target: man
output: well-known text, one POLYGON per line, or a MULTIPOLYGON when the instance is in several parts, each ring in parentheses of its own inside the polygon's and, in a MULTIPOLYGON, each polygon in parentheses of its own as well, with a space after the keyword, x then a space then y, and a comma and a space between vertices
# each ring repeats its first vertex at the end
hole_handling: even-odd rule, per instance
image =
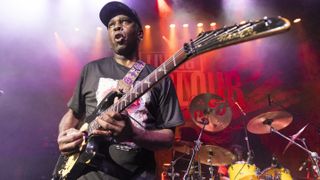
MULTIPOLYGON (((87 168, 83 174, 79 179, 155 179, 155 171, 154 150, 165 148, 169 148, 172 144, 174 137, 174 130, 176 126, 183 124, 182 116, 174 87, 170 78, 165 78, 145 94, 126 109, 125 115, 114 111, 103 113, 103 115, 96 117, 95 121, 99 124, 99 128, 93 131, 93 134, 102 137, 112 136, 117 140, 117 144, 113 144, 103 150, 106 155, 110 156, 113 163, 110 163, 110 159, 104 158, 96 164, 96 168, 87 168)), ((100 59, 87 64, 82 71, 81 77, 72 97, 68 103, 69 109, 63 117, 59 125, 58 145, 62 154, 68 155, 78 150, 83 140, 84 132, 77 129, 82 120, 91 114, 104 97, 104 96, 113 91, 122 92, 122 89, 117 88, 117 84, 127 73, 130 69, 139 59, 138 53, 139 49, 139 44, 143 37, 143 32, 141 24, 136 12, 124 4, 119 2, 110 2, 103 7, 100 13, 100 19, 107 28, 111 48, 113 51, 113 57, 100 59)), ((140 81, 155 69, 149 65, 145 65, 138 77, 136 82, 140 81)))
MULTIPOLYGON (((113 144, 108 148, 106 148, 104 153, 108 154, 115 163, 110 163, 106 158, 101 161, 96 168, 87 168, 83 174, 79 179, 155 179, 155 164, 153 151, 162 148, 169 148, 172 144, 174 137, 174 130, 176 126, 183 124, 182 116, 174 87, 169 77, 164 79, 126 109, 126 115, 113 111, 104 113, 95 119, 100 127, 92 132, 94 135, 105 136, 112 136, 117 140, 117 144, 113 144)), ((139 59, 138 54, 139 44, 143 37, 143 32, 141 24, 136 12, 120 2, 110 2, 103 7, 100 13, 100 19, 107 28, 111 48, 113 51, 113 57, 100 59, 87 64, 84 68, 77 86, 73 95, 68 104, 69 109, 63 117, 59 125, 58 145, 62 154, 68 155, 78 150, 83 140, 84 132, 77 129, 82 120, 91 114, 106 94, 112 91, 118 91, 117 86, 118 81, 124 77, 130 69, 139 59)), ((140 81, 155 69, 149 65, 145 65, 138 77, 136 82, 140 81)))

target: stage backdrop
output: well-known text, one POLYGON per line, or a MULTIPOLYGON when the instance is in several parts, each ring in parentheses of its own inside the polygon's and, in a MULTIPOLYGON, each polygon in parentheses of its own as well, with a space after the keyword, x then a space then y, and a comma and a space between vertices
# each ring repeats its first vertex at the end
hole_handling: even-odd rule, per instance
MULTIPOLYGON (((303 126, 308 125, 300 137, 305 139, 310 150, 320 153, 320 96, 320 42, 320 20, 319 9, 320 5, 318 0, 294 0, 286 1, 270 0, 266 1, 250 0, 222 0, 212 1, 184 0, 132 1, 123 1, 137 10, 144 25, 151 24, 151 29, 144 29, 144 38, 141 45, 140 57, 148 63, 158 66, 191 39, 195 38, 199 32, 219 28, 246 20, 252 20, 281 15, 292 21, 297 18, 301 18, 300 23, 293 23, 289 32, 220 49, 201 55, 188 61, 170 75, 174 83, 186 124, 176 129, 176 138, 191 142, 198 137, 200 129, 192 120, 190 112, 191 101, 200 94, 207 93, 221 97, 231 109, 231 123, 220 132, 205 131, 201 139, 204 144, 215 145, 231 150, 236 144, 242 146, 246 153, 246 145, 244 139, 244 130, 247 123, 253 118, 263 113, 276 110, 289 112, 294 120, 286 127, 279 131, 289 137, 298 132, 303 126), (242 114, 235 104, 236 101, 247 115, 242 114), (171 23, 175 23, 175 29, 169 28, 171 23), (183 23, 188 23, 188 28, 182 28, 183 23), (199 22, 203 23, 203 27, 196 27, 199 22), (217 24, 212 27, 208 26, 212 22, 217 24)), ((0 97, 0 140, 1 144, 0 179, 49 179, 55 163, 59 155, 56 141, 59 121, 67 109, 66 104, 70 97, 82 67, 87 63, 95 59, 111 55, 105 30, 98 17, 98 12, 107 1, 91 2, 75 0, 61 1, 14 0, 0 3, 0 97)), ((305 170, 299 171, 300 164, 307 160, 307 153, 292 145, 283 153, 288 141, 275 134, 266 134, 260 135, 249 133, 249 141, 254 153, 253 162, 262 170, 271 165, 272 156, 277 157, 280 164, 291 171, 292 176, 298 179, 307 175, 305 170)), ((160 173, 162 164, 172 161, 172 149, 156 153, 160 173)))

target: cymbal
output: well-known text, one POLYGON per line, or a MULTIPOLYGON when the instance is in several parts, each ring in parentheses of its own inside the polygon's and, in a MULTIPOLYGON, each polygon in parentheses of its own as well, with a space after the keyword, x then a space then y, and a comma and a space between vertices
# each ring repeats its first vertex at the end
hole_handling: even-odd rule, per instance
POLYGON ((174 140, 173 148, 175 151, 187 154, 189 154, 187 155, 191 154, 193 146, 194 146, 194 143, 192 142, 180 140, 176 140, 175 142, 174 140))
POLYGON ((278 130, 282 129, 286 127, 291 123, 293 119, 292 115, 287 112, 283 111, 271 111, 259 115, 250 120, 247 126, 248 131, 255 134, 266 134, 271 132, 271 125, 274 129, 278 130))
MULTIPOLYGON (((294 141, 297 139, 298 139, 298 138, 300 135, 308 125, 307 123, 306 125, 295 134, 291 136, 291 140, 294 141)), ((286 146, 283 152, 283 155, 289 147, 292 143, 293 142, 289 142, 286 146)))
POLYGON ((193 121, 198 127, 202 128, 204 123, 206 125, 204 130, 206 131, 213 132, 218 132, 224 129, 230 124, 232 116, 232 112, 231 109, 226 101, 221 98, 220 96, 208 93, 204 93, 206 94, 201 94, 193 98, 189 106, 189 110, 193 121), (206 121, 208 122, 203 122, 206 121))
POLYGON ((233 163, 236 159, 235 155, 233 154, 229 151, 221 147, 212 145, 204 145, 202 146, 201 146, 199 151, 198 154, 198 158, 199 158, 201 163, 208 165, 216 166, 227 165, 233 163))

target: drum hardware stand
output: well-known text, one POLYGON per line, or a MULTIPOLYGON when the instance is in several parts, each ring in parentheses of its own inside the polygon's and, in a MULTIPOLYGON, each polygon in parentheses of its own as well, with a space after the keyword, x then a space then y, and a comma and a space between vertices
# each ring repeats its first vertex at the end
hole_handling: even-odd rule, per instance
MULTIPOLYGON (((210 162, 209 170, 210 176, 211 177, 214 177, 214 167, 213 169, 211 158, 212 156, 211 155, 209 156, 210 158, 208 162, 210 162)), ((210 178, 210 180, 214 180, 211 178, 210 178)))
POLYGON ((287 137, 274 128, 273 129, 272 124, 273 120, 271 119, 267 119, 262 123, 270 126, 270 132, 277 134, 286 139, 290 142, 294 144, 305 151, 306 152, 307 152, 310 157, 311 160, 313 164, 313 168, 318 177, 320 177, 320 172, 318 163, 320 159, 320 158, 316 152, 313 152, 302 146, 294 141, 290 138, 287 137))
POLYGON ((171 180, 174 180, 176 176, 177 177, 181 176, 180 175, 179 173, 175 173, 175 171, 174 167, 178 160, 179 160, 187 154, 182 154, 182 155, 175 159, 176 160, 171 161, 171 171, 172 172, 168 173, 168 176, 172 177, 171 178, 171 180))
MULTIPOLYGON (((245 139, 248 152, 247 153, 247 161, 245 161, 249 164, 252 164, 252 160, 254 155, 250 147, 251 147, 250 144, 248 136, 248 132, 246 127, 245 126, 245 122, 243 118, 241 119, 244 121, 242 121, 244 129, 245 135, 245 139)), ((240 111, 243 115, 244 116, 246 116, 246 114, 239 104, 238 102, 234 102, 240 111)))
MULTIPOLYGON (((203 126, 199 135, 196 141, 194 141, 195 143, 195 145, 192 150, 192 155, 189 162, 187 169, 183 177, 183 180, 187 180, 187 176, 188 176, 194 160, 195 156, 200 149, 202 142, 200 140, 202 136, 204 129, 207 124, 209 124, 209 122, 207 118, 202 118, 201 120, 202 122, 200 123, 204 125, 203 126)), ((202 179, 201 176, 201 167, 198 162, 198 169, 200 178, 202 179)))
MULTIPOLYGON (((308 152, 309 156, 309 157, 312 163, 312 168, 316 174, 318 178, 319 177, 320 177, 319 161, 320 158, 319 157, 316 152, 312 152, 310 151, 308 152)), ((301 141, 305 148, 306 149, 308 150, 308 147, 305 141, 305 138, 296 138, 301 141)))

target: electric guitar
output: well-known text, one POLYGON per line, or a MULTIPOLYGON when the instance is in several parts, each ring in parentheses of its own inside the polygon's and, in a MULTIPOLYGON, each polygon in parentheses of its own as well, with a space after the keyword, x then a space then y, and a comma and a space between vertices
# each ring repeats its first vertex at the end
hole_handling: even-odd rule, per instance
MULTIPOLYGON (((73 180, 80 176, 84 168, 89 165, 93 158, 99 154, 95 146, 98 144, 92 141, 93 137, 91 133, 94 129, 98 129, 99 125, 95 120, 95 118, 104 112, 111 111, 121 112, 154 86, 158 82, 184 62, 198 55, 212 50, 221 48, 243 42, 276 34, 286 31, 290 28, 290 22, 282 17, 275 18, 265 18, 260 20, 245 22, 235 25, 211 31, 200 33, 197 38, 183 45, 183 47, 163 63, 145 78, 138 83, 125 94, 121 96, 117 102, 113 104, 113 99, 118 95, 114 93, 108 94, 101 102, 95 110, 92 115, 85 119, 85 124, 79 129, 88 133, 88 135, 83 142, 78 152, 68 156, 60 156, 55 168, 53 175, 53 179, 62 180, 73 180)), ((110 136, 107 140, 110 143, 114 143, 114 138, 110 136)))

